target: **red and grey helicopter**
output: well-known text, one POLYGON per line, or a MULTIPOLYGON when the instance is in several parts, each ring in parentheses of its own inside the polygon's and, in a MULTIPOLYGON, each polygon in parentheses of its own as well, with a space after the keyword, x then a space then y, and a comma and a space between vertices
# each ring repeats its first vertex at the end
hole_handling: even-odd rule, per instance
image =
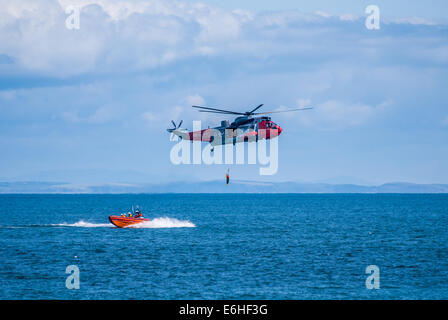
POLYGON ((200 109, 199 112, 214 113, 226 115, 237 115, 233 122, 226 120, 221 121, 221 125, 213 128, 204 129, 199 131, 190 131, 180 128, 183 122, 182 119, 178 125, 172 120, 173 128, 166 131, 178 136, 182 139, 187 140, 209 142, 213 146, 222 145, 231 143, 235 144, 240 142, 251 141, 257 141, 260 139, 269 139, 277 137, 282 133, 283 129, 271 120, 271 117, 265 116, 268 114, 308 110, 313 108, 309 107, 294 109, 277 111, 261 112, 255 112, 264 105, 261 104, 249 112, 238 112, 214 108, 198 106, 191 106, 194 108, 200 109), (213 134, 218 132, 221 138, 217 139, 215 134, 213 134), (259 134, 261 129, 263 129, 263 134, 259 134))

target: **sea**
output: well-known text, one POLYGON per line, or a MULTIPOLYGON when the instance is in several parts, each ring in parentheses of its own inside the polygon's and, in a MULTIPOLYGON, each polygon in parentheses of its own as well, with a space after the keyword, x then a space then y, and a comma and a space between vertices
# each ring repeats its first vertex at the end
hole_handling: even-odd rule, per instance
POLYGON ((448 195, 438 194, 141 194, 97 195, 79 194, 31 195, 0 195, 0 299, 274 299, 448 299, 448 195), (117 228, 109 223, 108 216, 126 212, 137 205, 151 221, 133 228, 117 228))

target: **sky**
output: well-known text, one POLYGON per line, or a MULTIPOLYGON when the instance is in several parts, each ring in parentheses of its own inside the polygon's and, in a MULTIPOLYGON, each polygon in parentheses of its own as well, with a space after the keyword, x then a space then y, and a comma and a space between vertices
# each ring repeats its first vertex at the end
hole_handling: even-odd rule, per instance
MULTIPOLYGON (((412 0, 408 1, 398 0, 336 0, 317 0, 311 1, 289 0, 274 1, 270 0, 247 0, 243 1, 237 0, 210 0, 201 2, 232 11, 236 8, 247 10, 256 13, 268 11, 282 11, 298 10, 311 13, 320 11, 338 15, 347 14, 360 15, 368 5, 376 5, 382 9, 385 14, 390 18, 402 18, 417 17, 438 20, 446 20, 446 0, 431 0, 430 3, 424 1, 412 0)), ((192 0, 187 1, 193 3, 198 1, 192 0)))
POLYGON ((184 120, 184 127, 191 129, 193 120, 202 120, 205 125, 219 125, 222 115, 200 114, 190 107, 195 104, 247 112, 263 102, 265 111, 313 106, 314 110, 273 115, 273 120, 284 129, 279 139, 279 164, 277 174, 270 176, 259 176, 259 165, 230 165, 232 179, 249 180, 376 184, 401 181, 420 183, 448 183, 448 94, 446 87, 448 76, 448 23, 445 17, 448 7, 447 1, 343 1, 257 1, 87 0, 26 0, 22 1, 0 0, 0 181, 55 181, 79 183, 125 182, 152 183, 224 179, 228 165, 172 165, 169 153, 174 144, 166 131, 172 121, 184 120), (366 6, 374 3, 380 10, 380 30, 366 29, 366 6), (71 5, 81 7, 79 29, 67 29, 66 21, 70 14, 64 11, 71 5))

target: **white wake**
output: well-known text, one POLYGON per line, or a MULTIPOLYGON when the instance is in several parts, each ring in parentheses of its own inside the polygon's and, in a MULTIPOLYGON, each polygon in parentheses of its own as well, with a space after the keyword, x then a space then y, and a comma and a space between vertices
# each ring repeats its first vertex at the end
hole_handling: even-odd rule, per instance
MULTIPOLYGON (((179 220, 174 218, 164 217, 156 218, 150 220, 126 227, 127 228, 192 228, 197 227, 193 223, 187 220, 179 220)), ((81 227, 85 228, 106 227, 116 227, 110 223, 92 223, 81 220, 75 223, 67 223, 53 224, 50 226, 63 227, 81 227)))
POLYGON ((56 224, 52 224, 52 226, 71 227, 83 227, 87 228, 102 227, 112 227, 113 225, 109 223, 92 223, 81 220, 79 221, 71 224, 65 223, 56 224))
POLYGON ((165 217, 162 217, 158 218, 152 219, 149 221, 147 221, 133 225, 128 226, 127 228, 192 228, 197 227, 193 223, 187 220, 180 220, 173 218, 165 217))

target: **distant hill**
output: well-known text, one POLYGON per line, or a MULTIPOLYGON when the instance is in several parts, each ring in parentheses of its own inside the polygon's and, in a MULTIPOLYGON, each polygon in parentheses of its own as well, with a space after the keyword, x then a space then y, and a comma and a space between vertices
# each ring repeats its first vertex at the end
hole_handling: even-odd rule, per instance
POLYGON ((91 193, 95 194, 104 193, 109 193, 113 194, 122 193, 448 193, 448 184, 424 184, 402 183, 389 183, 377 186, 367 186, 352 184, 305 183, 291 182, 266 182, 235 180, 231 181, 230 185, 226 186, 223 180, 217 181, 193 182, 181 182, 161 184, 134 184, 118 183, 96 184, 77 184, 58 182, 0 182, 0 194, 15 193, 23 194, 36 193, 49 193, 53 194, 80 193, 91 193))

